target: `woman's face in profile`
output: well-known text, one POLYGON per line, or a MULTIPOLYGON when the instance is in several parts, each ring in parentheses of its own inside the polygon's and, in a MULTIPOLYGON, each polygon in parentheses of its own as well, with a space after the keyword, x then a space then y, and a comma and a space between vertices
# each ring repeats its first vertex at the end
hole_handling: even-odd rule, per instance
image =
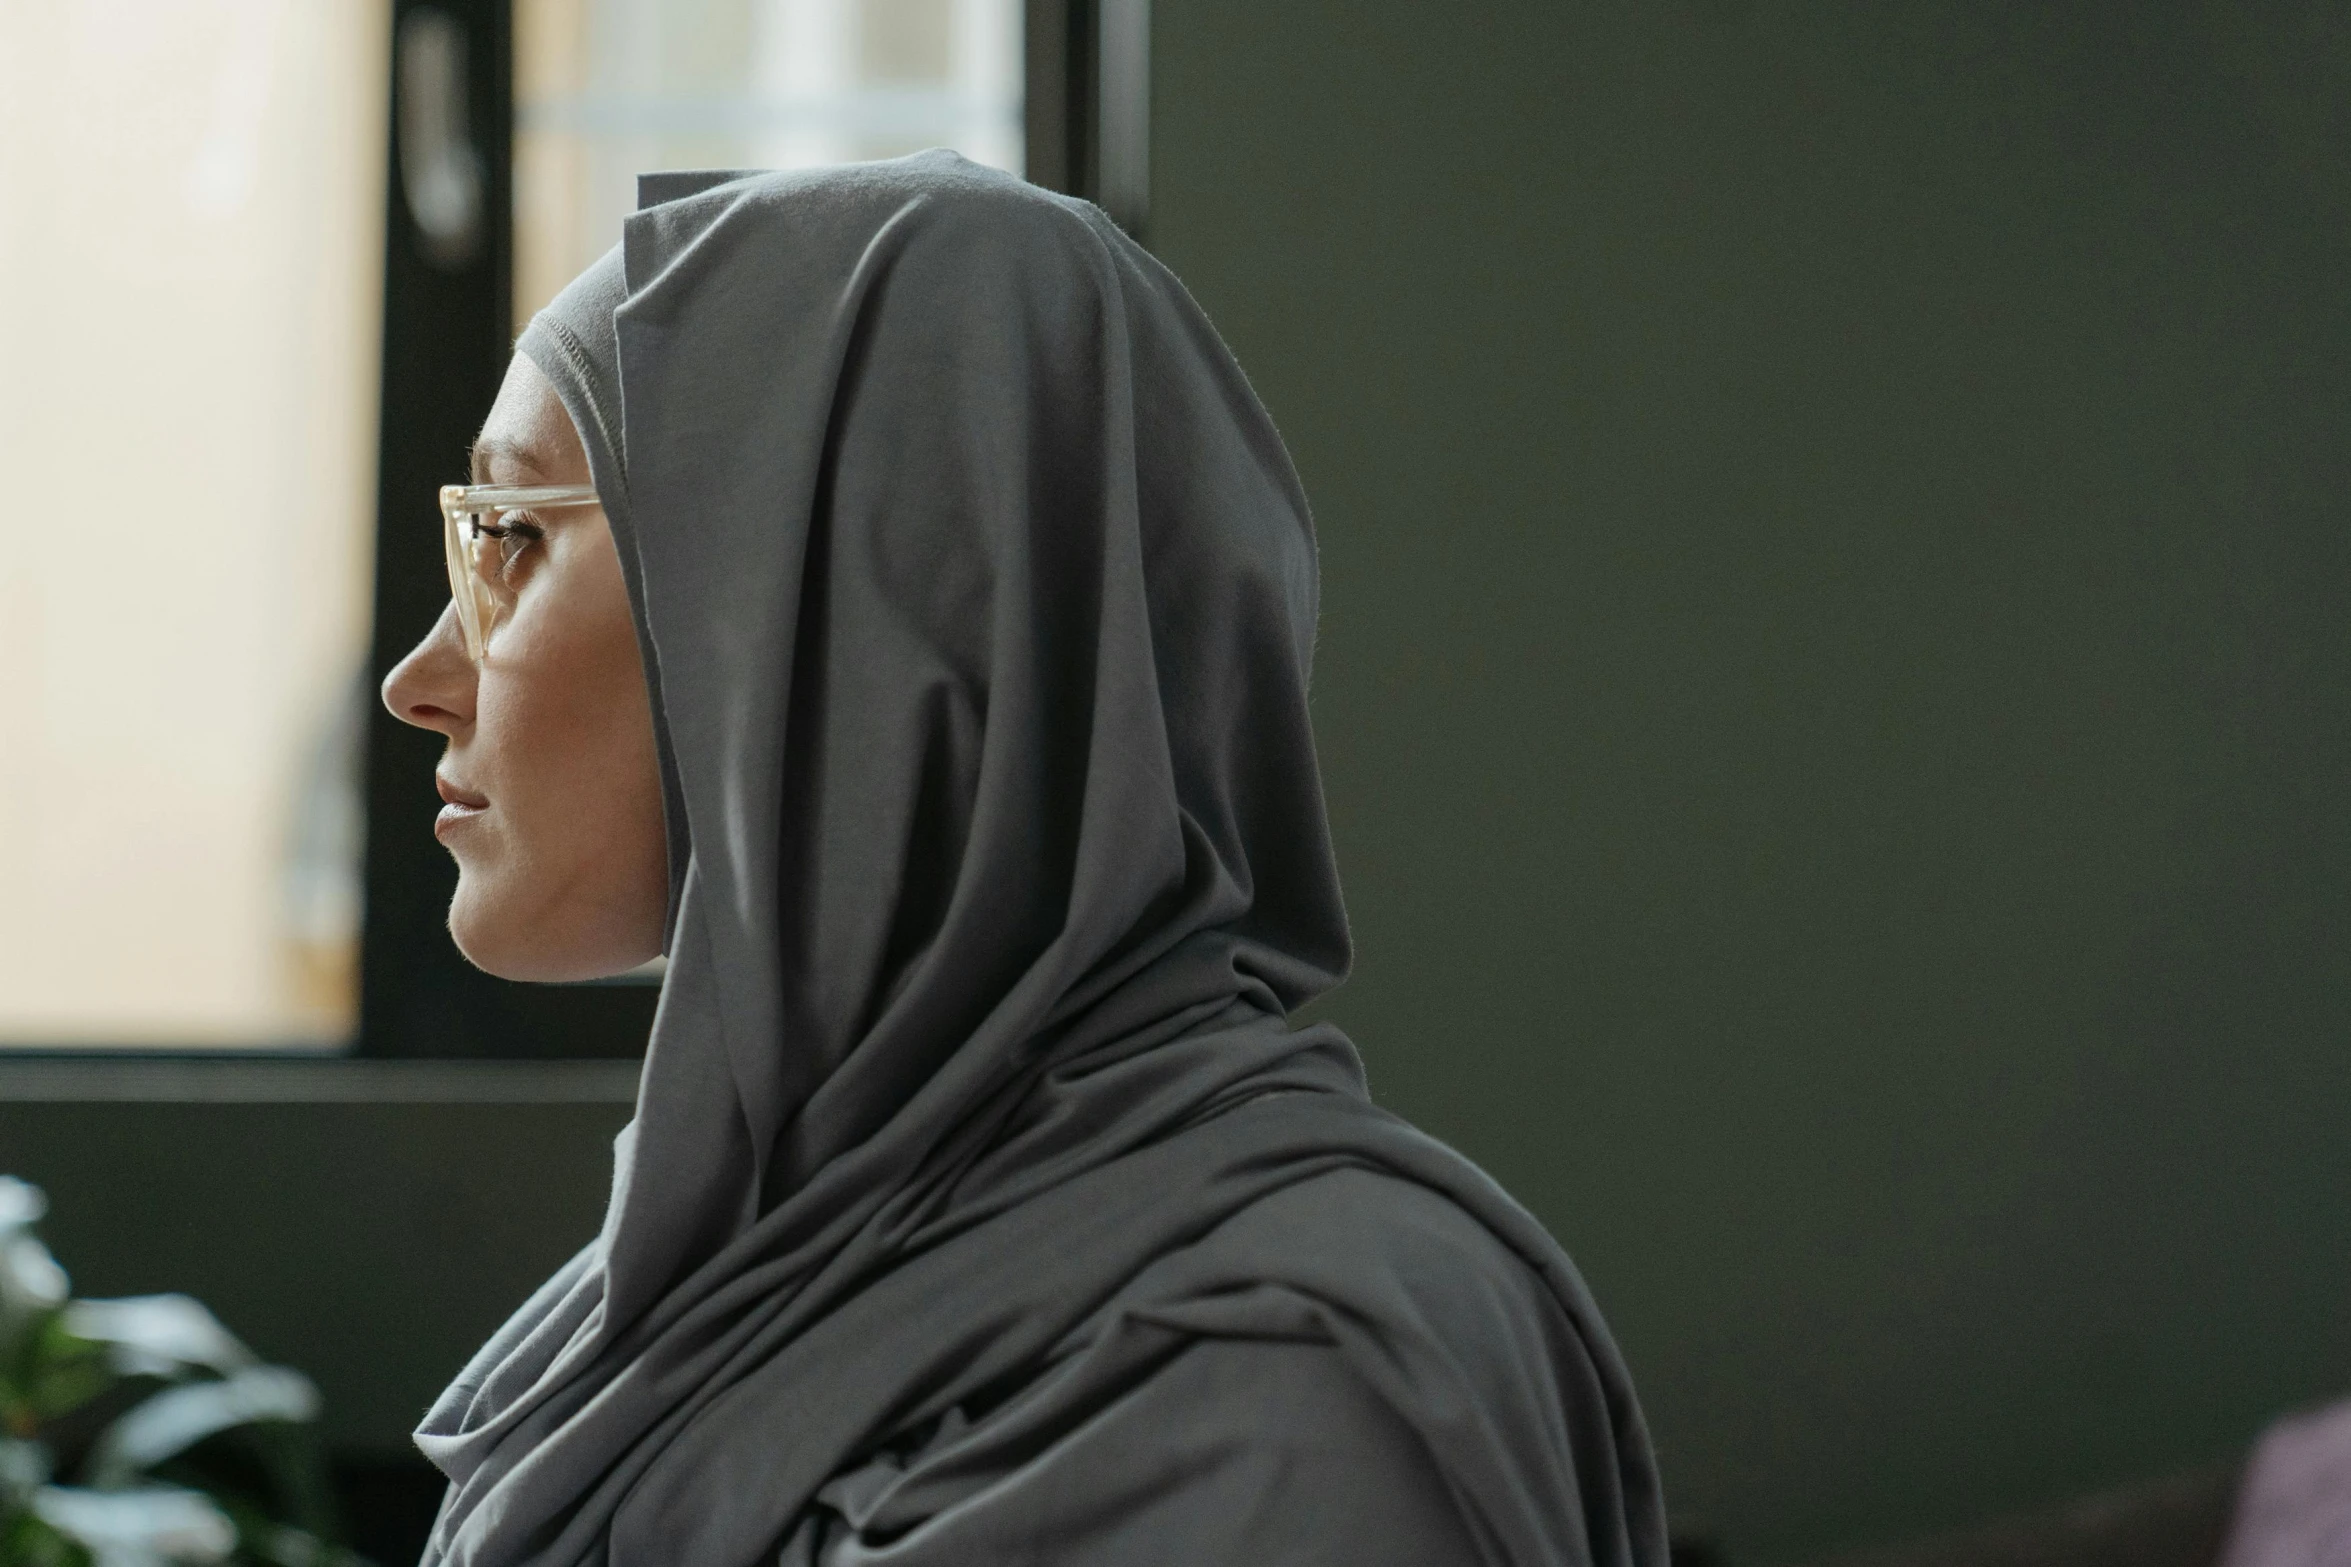
MULTIPOLYGON (((501 608, 479 666, 469 659, 453 606, 386 678, 382 697, 396 718, 446 736, 447 748, 436 774, 444 805, 434 831, 460 867, 448 925, 463 955, 485 971, 512 980, 568 981, 616 974, 658 955, 668 893, 667 847, 649 700, 617 552, 602 509, 583 506, 520 514, 500 587, 501 608)), ((515 357, 474 450, 476 483, 566 485, 591 483, 585 451, 553 387, 527 358, 515 357)))

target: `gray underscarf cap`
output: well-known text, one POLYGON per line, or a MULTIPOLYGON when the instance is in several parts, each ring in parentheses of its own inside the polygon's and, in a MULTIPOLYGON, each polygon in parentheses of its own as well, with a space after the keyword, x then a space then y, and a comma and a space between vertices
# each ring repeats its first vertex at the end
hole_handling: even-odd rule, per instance
POLYGON ((573 280, 533 318, 517 342, 517 351, 530 359, 554 383, 574 421, 600 481, 605 470, 626 477, 625 451, 621 438, 621 393, 615 313, 628 296, 622 254, 617 245, 573 280))
POLYGON ((552 384, 580 439, 630 587, 631 609, 655 715, 655 737, 662 778, 671 888, 662 941, 665 954, 673 934, 690 854, 678 768, 664 706, 658 647, 644 609, 641 557, 628 496, 625 425, 616 313, 629 296, 622 250, 617 245, 579 275, 534 316, 518 340, 515 351, 535 364, 552 384))

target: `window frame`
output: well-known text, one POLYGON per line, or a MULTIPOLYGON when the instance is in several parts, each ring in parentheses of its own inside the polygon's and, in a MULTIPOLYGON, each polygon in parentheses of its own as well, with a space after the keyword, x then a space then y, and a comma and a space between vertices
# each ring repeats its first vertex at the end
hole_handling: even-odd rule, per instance
MULTIPOLYGON (((440 485, 465 480, 469 445, 501 382, 511 351, 513 26, 509 0, 394 0, 386 204, 377 530, 370 677, 379 683, 442 613, 449 595, 436 499, 440 485), (415 16, 436 12, 457 28, 464 44, 463 132, 480 174, 478 241, 455 251, 422 227, 404 179, 403 114, 416 112, 414 82, 403 80, 400 42, 415 16)), ((358 1027, 352 1054, 372 1058, 576 1059, 628 1057, 642 1053, 656 993, 648 986, 530 986, 496 979, 468 965, 446 934, 446 911, 457 873, 430 831, 440 803, 430 781, 442 749, 437 736, 408 728, 377 704, 371 708, 365 769, 366 822, 358 1027)))

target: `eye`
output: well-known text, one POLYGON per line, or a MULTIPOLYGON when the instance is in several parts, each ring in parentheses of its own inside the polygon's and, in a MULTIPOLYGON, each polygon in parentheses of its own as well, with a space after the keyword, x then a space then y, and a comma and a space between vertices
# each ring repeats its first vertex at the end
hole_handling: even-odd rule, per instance
POLYGON ((472 527, 475 544, 471 552, 477 573, 493 584, 502 586, 511 582, 518 561, 534 543, 544 538, 544 530, 520 513, 506 513, 498 523, 475 518, 472 527))

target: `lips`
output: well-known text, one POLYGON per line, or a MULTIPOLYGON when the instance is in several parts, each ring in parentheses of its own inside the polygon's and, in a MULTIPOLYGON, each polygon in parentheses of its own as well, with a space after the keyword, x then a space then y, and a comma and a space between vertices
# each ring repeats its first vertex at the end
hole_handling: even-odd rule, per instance
POLYGON ((435 774, 435 781, 437 792, 447 805, 476 811, 486 808, 489 803, 486 798, 462 787, 443 775, 435 774))
POLYGON ((488 808, 487 798, 466 789, 444 776, 435 774, 436 790, 445 803, 436 820, 434 830, 436 838, 442 837, 451 829, 479 815, 488 808))

